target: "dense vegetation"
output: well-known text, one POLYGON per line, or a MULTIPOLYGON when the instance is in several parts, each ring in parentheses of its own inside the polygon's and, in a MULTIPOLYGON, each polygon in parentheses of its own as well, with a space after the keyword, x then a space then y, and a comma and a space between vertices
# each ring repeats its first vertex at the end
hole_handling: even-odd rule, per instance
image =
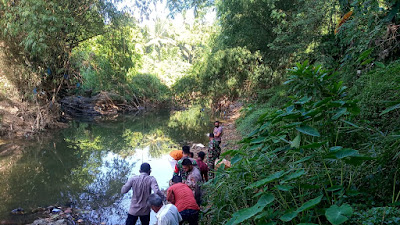
MULTIPOLYGON (((46 101, 73 94, 83 94, 85 90, 115 92, 129 99, 144 103, 163 103, 174 100, 179 105, 201 101, 208 103, 216 110, 225 111, 231 102, 239 100, 246 103, 242 118, 236 123, 245 136, 240 149, 226 151, 225 155, 232 160, 232 168, 219 172, 215 179, 206 184, 207 194, 206 206, 211 207, 203 216, 205 223, 214 224, 345 224, 399 224, 400 184, 399 180, 400 118, 400 61, 397 60, 400 54, 400 2, 395 0, 335 0, 315 1, 293 0, 226 0, 166 1, 171 13, 171 18, 156 18, 151 25, 145 26, 130 14, 109 1, 69 1, 20 0, 0 2, 0 37, 7 47, 4 51, 31 71, 29 76, 12 77, 25 100, 33 99, 32 93, 44 93, 46 101), (193 11, 196 17, 191 23, 176 24, 173 18, 193 11), (205 21, 210 7, 216 11, 218 21, 213 25, 205 21)), ((136 0, 137 12, 146 12, 155 1, 136 0)), ((126 138, 137 139, 132 132, 126 138)))
POLYGON ((215 39, 212 51, 195 77, 202 87, 209 87, 205 93, 216 102, 227 98, 232 101, 238 98, 249 101, 237 126, 245 135, 240 149, 227 151, 224 155, 231 158, 233 166, 228 170, 219 172, 217 178, 207 184, 209 209, 203 220, 213 224, 378 224, 394 224, 399 222, 398 209, 400 183, 398 179, 399 123, 399 100, 400 86, 398 54, 399 3, 394 1, 253 1, 230 0, 216 2, 221 32, 215 39))

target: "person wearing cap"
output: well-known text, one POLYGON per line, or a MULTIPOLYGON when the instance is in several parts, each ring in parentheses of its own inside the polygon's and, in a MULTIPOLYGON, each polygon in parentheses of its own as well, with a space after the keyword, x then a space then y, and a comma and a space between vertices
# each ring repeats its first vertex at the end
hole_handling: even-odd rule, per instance
POLYGON ((197 225, 199 217, 199 211, 200 209, 197 203, 192 191, 188 185, 182 183, 182 178, 179 176, 174 176, 172 179, 173 185, 168 188, 167 193, 167 200, 176 206, 183 220, 181 221, 183 222, 187 221, 191 225, 197 225))
POLYGON ((147 200, 151 193, 151 191, 160 196, 161 200, 165 198, 164 194, 160 190, 157 183, 156 179, 152 176, 150 176, 151 170, 151 166, 147 163, 143 163, 140 168, 140 175, 136 175, 129 178, 125 184, 121 189, 121 193, 123 194, 127 193, 131 188, 133 192, 127 220, 126 221, 126 225, 135 225, 139 217, 142 225, 149 225, 150 219, 150 207, 147 203, 147 200))
POLYGON ((168 161, 170 162, 172 169, 175 169, 175 167, 177 163, 183 156, 183 151, 181 150, 174 150, 170 152, 168 157, 168 161))

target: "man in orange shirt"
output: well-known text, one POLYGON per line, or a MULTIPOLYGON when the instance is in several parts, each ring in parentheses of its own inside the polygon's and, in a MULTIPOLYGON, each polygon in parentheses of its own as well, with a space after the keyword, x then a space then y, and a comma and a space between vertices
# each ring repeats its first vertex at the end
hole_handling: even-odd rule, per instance
POLYGON ((185 220, 191 225, 197 225, 198 223, 199 212, 200 208, 197 204, 192 191, 186 184, 182 183, 182 178, 179 176, 174 176, 172 180, 173 185, 168 188, 167 193, 167 200, 176 206, 178 210, 182 217, 181 225, 185 220))

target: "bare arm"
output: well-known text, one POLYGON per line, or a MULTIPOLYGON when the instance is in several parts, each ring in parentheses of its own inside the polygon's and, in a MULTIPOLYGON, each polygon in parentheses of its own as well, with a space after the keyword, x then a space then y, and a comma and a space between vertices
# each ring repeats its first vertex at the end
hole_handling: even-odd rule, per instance
POLYGON ((172 202, 170 203, 175 204, 175 199, 173 191, 169 188, 167 191, 167 201, 172 202))
POLYGON ((220 137, 222 133, 222 127, 219 129, 217 129, 217 135, 216 133, 215 137, 220 137))
POLYGON ((157 182, 155 178, 153 177, 152 181, 151 182, 151 187, 154 193, 159 195, 163 200, 165 200, 165 196, 163 192, 161 191, 160 190, 157 182))

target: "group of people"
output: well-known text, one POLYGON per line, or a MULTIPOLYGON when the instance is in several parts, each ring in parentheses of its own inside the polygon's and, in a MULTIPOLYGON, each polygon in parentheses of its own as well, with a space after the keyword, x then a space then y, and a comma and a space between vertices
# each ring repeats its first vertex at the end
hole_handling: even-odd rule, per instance
POLYGON ((152 210, 156 213, 157 225, 175 225, 182 224, 186 221, 191 225, 197 225, 198 223, 201 200, 201 183, 213 178, 216 158, 217 160, 221 152, 220 144, 223 131, 218 120, 214 122, 215 126, 213 132, 208 135, 209 139, 207 164, 204 162, 206 153, 201 150, 197 155, 195 160, 189 146, 183 146, 181 150, 175 150, 170 152, 169 159, 174 171, 170 186, 167 190, 166 195, 159 189, 157 181, 151 174, 151 166, 147 163, 143 163, 140 168, 140 174, 129 178, 121 190, 122 195, 126 193, 132 188, 133 193, 126 223, 126 225, 134 225, 139 218, 142 225, 149 225, 150 221, 150 211, 152 210), (168 200, 169 204, 163 204, 168 200))

